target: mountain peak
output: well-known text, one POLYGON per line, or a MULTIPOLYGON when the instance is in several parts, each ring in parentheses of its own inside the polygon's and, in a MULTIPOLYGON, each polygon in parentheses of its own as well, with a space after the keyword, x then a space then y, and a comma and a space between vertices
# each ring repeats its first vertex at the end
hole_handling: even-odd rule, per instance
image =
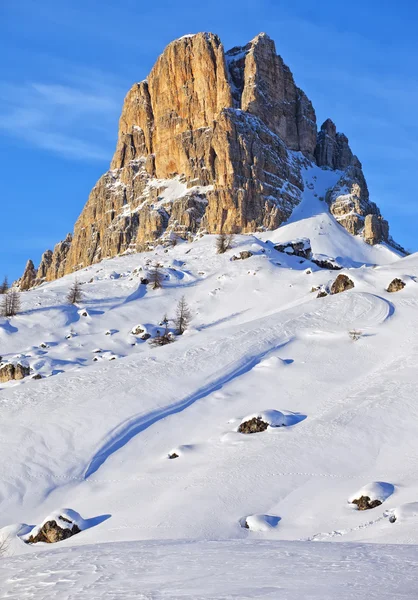
MULTIPOLYGON (((244 46, 238 46, 225 53, 219 37, 212 33, 201 32, 186 35, 169 44, 158 58, 147 79, 132 87, 125 99, 120 120, 117 147, 109 170, 97 182, 74 228, 74 234, 56 246, 53 253, 44 253, 35 282, 53 279, 109 257, 126 252, 139 251, 174 237, 191 238, 197 233, 248 232, 276 229, 288 219, 301 200, 305 185, 302 170, 308 163, 339 172, 340 181, 336 189, 323 191, 320 195, 327 198, 331 212, 343 226, 355 235, 362 234, 366 216, 370 214, 382 219, 379 210, 370 200, 360 161, 353 156, 346 135, 337 132, 334 122, 327 118, 318 134, 315 111, 308 97, 296 84, 291 71, 276 52, 274 41, 263 32, 244 46)), ((389 241, 388 227, 384 225, 377 236, 368 236, 367 241, 389 241)))

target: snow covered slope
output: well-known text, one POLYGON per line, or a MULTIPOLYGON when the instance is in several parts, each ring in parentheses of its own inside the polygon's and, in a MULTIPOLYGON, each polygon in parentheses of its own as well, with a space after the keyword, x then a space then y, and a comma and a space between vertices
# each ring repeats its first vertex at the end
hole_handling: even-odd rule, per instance
MULTIPOLYGON (((287 581, 305 555, 307 561, 339 562, 345 550, 319 550, 310 541, 372 542, 382 544, 418 544, 418 443, 417 365, 418 350, 418 254, 402 259, 386 246, 369 246, 345 232, 330 215, 319 197, 330 184, 323 179, 336 174, 318 169, 306 175, 314 183, 290 222, 273 233, 236 237, 232 250, 216 255, 214 236, 143 254, 118 257, 77 273, 85 298, 78 308, 64 304, 73 275, 22 294, 23 312, 10 320, 0 320, 0 355, 6 360, 24 360, 44 379, 4 383, 0 392, 1 428, 0 526, 12 558, 1 562, 0 597, 23 597, 38 571, 55 564, 49 590, 75 591, 74 572, 91 581, 84 564, 96 565, 92 573, 115 568, 108 563, 148 553, 158 561, 169 560, 175 550, 186 569, 191 552, 200 557, 215 549, 202 577, 216 578, 223 570, 222 548, 236 553, 231 569, 245 570, 271 550, 284 565, 287 581), (61 505, 78 511, 89 525, 81 533, 52 547, 28 546, 20 537, 29 529, 18 524, 39 525, 61 505), (318 268, 312 261, 278 252, 273 244, 309 237, 313 252, 337 260, 356 287, 338 295, 317 298, 313 288, 328 288, 339 273, 318 268), (138 325, 154 336, 165 313, 172 318, 179 298, 184 295, 194 315, 188 330, 171 345, 155 348, 132 332, 138 325), (274 410, 282 412, 287 425, 247 436, 236 431, 244 417, 274 410), (350 503, 354 495, 365 488, 383 499, 380 506, 364 513, 350 503), (161 291, 139 283, 154 262, 161 262, 166 277, 161 291), (225 540, 217 547, 203 544, 170 546, 162 540, 225 540), (402 291, 390 294, 385 290, 395 276, 407 283, 402 291), (254 254, 246 260, 230 260, 245 249, 254 254), (303 540, 297 546, 276 544, 277 540, 303 540), (99 542, 115 542, 112 547, 90 546, 99 542), (60 579, 63 561, 71 565, 60 579), (154 540, 151 546, 137 540, 154 540), (356 329, 358 340, 348 333, 356 329), (21 569, 29 570, 21 581, 21 569)), ((197 594, 183 582, 166 598, 257 597, 242 594, 233 582, 226 590, 197 594)), ((367 561, 361 575, 366 582, 375 566, 377 550, 353 546, 353 552, 367 561)), ((277 597, 278 581, 266 584, 265 597, 277 597)), ((394 552, 382 546, 381 572, 394 552)), ((117 595, 89 595, 86 583, 79 598, 113 598, 117 595)), ((147 599, 154 589, 151 577, 141 593, 147 599)), ((401 548, 406 560, 411 560, 411 551, 401 548)), ((335 586, 345 578, 335 574, 335 586)))

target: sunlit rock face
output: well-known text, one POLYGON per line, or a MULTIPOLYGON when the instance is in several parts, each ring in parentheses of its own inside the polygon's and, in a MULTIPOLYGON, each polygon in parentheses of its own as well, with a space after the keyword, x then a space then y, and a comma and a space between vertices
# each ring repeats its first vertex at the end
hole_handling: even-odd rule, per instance
POLYGON ((44 254, 36 275, 36 283, 52 280, 108 257, 131 251, 138 251, 177 236, 185 238, 199 232, 247 232, 274 229, 287 220, 300 200, 304 185, 301 168, 311 163, 341 172, 339 183, 326 195, 331 212, 351 234, 365 234, 366 241, 372 244, 389 239, 388 228, 375 204, 371 203, 360 163, 351 151, 346 137, 338 132, 329 118, 317 133, 315 110, 305 93, 296 86, 292 73, 277 53, 273 40, 263 33, 244 46, 225 51, 219 38, 211 32, 185 36, 170 43, 157 60, 147 79, 133 85, 125 98, 120 119, 117 146, 109 169, 95 185, 71 235, 44 254))

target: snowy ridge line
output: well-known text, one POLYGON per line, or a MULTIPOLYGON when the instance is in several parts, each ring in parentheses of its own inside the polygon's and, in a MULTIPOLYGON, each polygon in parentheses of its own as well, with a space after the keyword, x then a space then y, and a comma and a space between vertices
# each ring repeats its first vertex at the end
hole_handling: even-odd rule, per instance
POLYGON ((84 479, 87 479, 98 470, 103 463, 115 452, 127 444, 135 436, 166 417, 181 412, 199 400, 222 388, 227 383, 254 368, 262 359, 266 358, 269 354, 277 351, 289 342, 290 338, 281 342, 275 346, 251 357, 247 360, 241 359, 236 367, 218 379, 208 384, 193 394, 176 403, 144 415, 140 414, 130 418, 115 429, 111 438, 91 459, 85 470, 84 479))

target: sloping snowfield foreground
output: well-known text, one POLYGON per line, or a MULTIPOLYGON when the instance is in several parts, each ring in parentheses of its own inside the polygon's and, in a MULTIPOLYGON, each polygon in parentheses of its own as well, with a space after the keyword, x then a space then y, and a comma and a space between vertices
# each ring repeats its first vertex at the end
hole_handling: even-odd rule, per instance
POLYGON ((6 541, 0 564, 0 598, 120 599, 137 598, 281 598, 285 599, 416 598, 418 593, 418 255, 401 258, 386 246, 371 247, 340 228, 317 197, 328 173, 317 169, 303 201, 288 224, 273 232, 237 237, 224 255, 216 254, 214 236, 104 261, 77 273, 84 297, 77 307, 65 302, 74 274, 22 294, 22 313, 8 320, 0 319, 0 353, 3 361, 22 361, 32 368, 30 377, 0 385, 0 538, 6 541), (165 314, 171 319, 183 294, 193 314, 188 330, 172 344, 156 348, 141 337, 145 331, 154 337, 165 314), (76 516, 81 532, 54 545, 25 543, 51 515, 76 516), (273 245, 309 237, 313 253, 339 263, 342 271, 323 270, 309 260, 276 251, 273 245), (349 276, 355 288, 317 299, 318 290, 327 290, 340 272, 349 276), (140 283, 155 262, 160 262, 165 279, 161 290, 140 283), (266 418, 265 430, 249 435, 238 432, 243 422, 266 418), (401 278, 406 287, 393 294, 385 290, 394 278, 401 278), (374 508, 361 510, 351 501, 367 495, 374 508), (230 260, 244 250, 253 254, 245 260, 230 260))
POLYGON ((368 598, 372 600, 391 600, 417 597, 417 579, 418 559, 415 546, 390 546, 359 544, 338 544, 261 541, 250 541, 168 543, 144 542, 124 542, 63 549, 37 554, 29 558, 22 556, 0 562, 1 598, 15 598, 21 600, 31 598, 71 600, 231 600, 261 599, 270 600, 349 600, 355 598, 368 598))

